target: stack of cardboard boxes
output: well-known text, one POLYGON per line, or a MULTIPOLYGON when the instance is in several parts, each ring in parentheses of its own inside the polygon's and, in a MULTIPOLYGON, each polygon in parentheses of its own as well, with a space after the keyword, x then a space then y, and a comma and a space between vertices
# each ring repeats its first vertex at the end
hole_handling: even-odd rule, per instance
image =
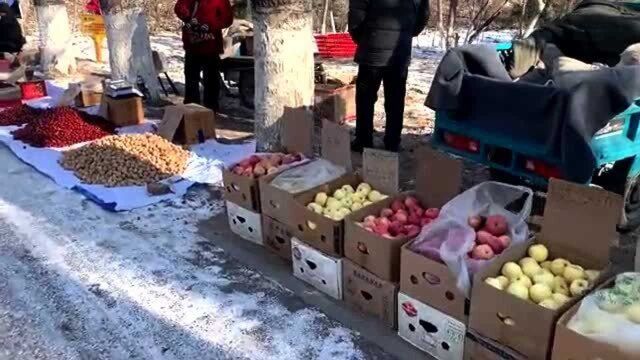
MULTIPOLYGON (((441 208, 459 193, 462 183, 462 163, 438 152, 422 148, 417 154, 416 190, 398 194, 398 158, 392 153, 366 149, 361 174, 349 172, 331 181, 295 194, 285 192, 269 184, 274 177, 267 176, 257 180, 239 177, 225 171, 225 188, 230 226, 239 236, 265 246, 283 258, 291 261, 293 274, 333 298, 340 299, 360 312, 374 317, 390 328, 397 328, 400 337, 439 360, 548 359, 561 360, 590 359, 597 353, 603 359, 633 359, 619 355, 619 351, 569 330, 566 325, 579 306, 581 297, 576 297, 556 311, 548 309, 487 285, 483 279, 496 276, 506 262, 521 259, 532 243, 545 244, 553 257, 561 257, 588 267, 602 270, 598 285, 612 275, 609 259, 609 248, 616 239, 615 227, 622 205, 620 197, 603 190, 551 179, 540 233, 526 242, 512 245, 474 275, 471 293, 467 295, 458 289, 456 277, 444 263, 432 260, 411 250, 415 239, 382 237, 357 225, 367 216, 377 214, 396 200, 410 195, 416 197, 424 206, 441 208), (356 187, 361 182, 366 182, 389 197, 353 212, 339 222, 306 208, 318 192, 330 193, 346 184, 356 187)), ((347 166, 349 135, 336 124, 327 121, 323 125, 323 157, 347 166)), ((311 134, 311 126, 298 121, 287 127, 297 135, 298 151, 310 151, 310 141, 300 141, 300 134, 311 134)))

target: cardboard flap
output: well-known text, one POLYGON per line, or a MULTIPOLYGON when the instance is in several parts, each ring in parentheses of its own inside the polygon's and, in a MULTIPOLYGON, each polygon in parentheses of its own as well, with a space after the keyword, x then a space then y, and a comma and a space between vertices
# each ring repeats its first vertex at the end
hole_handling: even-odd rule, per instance
POLYGON ((71 83, 68 87, 63 93, 62 95, 57 102, 57 106, 67 106, 71 104, 77 96, 77 95, 81 93, 82 89, 81 84, 77 83, 71 83))
POLYGON ((322 137, 322 157, 337 165, 343 166, 349 172, 352 168, 350 143, 351 139, 349 131, 347 128, 325 119, 323 120, 322 137))
POLYGON ((462 185, 463 165, 462 161, 427 147, 423 147, 416 150, 416 193, 426 202, 427 206, 440 208, 453 198, 460 193, 462 185))
POLYGON ((571 251, 588 259, 609 259, 610 246, 617 241, 617 235, 616 226, 621 216, 623 201, 621 196, 596 187, 591 187, 552 178, 549 183, 547 196, 540 234, 540 242, 544 243, 551 249, 561 249, 571 251))
POLYGON ((168 141, 172 141, 176 131, 178 128, 183 118, 185 111, 185 106, 169 106, 165 108, 165 112, 162 120, 158 127, 158 135, 168 140, 168 141))
POLYGON ((381 150, 366 148, 363 153, 363 163, 362 176, 364 181, 370 184, 374 188, 386 194, 393 194, 398 192, 399 188, 399 158, 397 153, 381 150))
POLYGON ((290 108, 286 107, 282 116, 281 139, 283 146, 288 153, 297 152, 302 153, 308 157, 313 157, 313 132, 314 124, 312 119, 309 119, 308 110, 304 108, 290 108))

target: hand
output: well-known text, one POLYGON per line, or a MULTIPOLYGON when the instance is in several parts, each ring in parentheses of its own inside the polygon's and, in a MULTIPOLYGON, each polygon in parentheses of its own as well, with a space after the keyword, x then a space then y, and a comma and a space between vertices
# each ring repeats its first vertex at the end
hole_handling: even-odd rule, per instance
POLYGON ((193 25, 198 25, 198 21, 197 18, 193 17, 195 18, 190 19, 190 24, 193 25))
POLYGON ((204 25, 201 25, 200 29, 204 32, 208 32, 209 30, 209 28, 207 24, 202 24, 204 25))

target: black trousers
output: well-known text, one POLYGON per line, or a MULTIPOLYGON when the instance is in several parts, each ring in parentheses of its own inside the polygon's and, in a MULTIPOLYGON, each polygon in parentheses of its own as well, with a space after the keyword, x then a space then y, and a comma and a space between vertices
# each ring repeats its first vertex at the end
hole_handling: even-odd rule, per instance
POLYGON ((205 55, 195 54, 189 51, 185 52, 185 93, 184 104, 197 103, 215 111, 219 109, 219 101, 220 85, 219 78, 220 59, 218 55, 205 55), (203 76, 204 95, 201 99, 200 88, 201 72, 203 76))
POLYGON ((401 140, 401 134, 403 127, 403 119, 408 68, 404 66, 374 67, 360 64, 356 84, 356 142, 365 147, 371 147, 373 140, 373 121, 375 104, 378 98, 377 94, 382 82, 384 86, 385 108, 386 118, 386 127, 384 140, 385 148, 389 150, 397 150, 401 140))

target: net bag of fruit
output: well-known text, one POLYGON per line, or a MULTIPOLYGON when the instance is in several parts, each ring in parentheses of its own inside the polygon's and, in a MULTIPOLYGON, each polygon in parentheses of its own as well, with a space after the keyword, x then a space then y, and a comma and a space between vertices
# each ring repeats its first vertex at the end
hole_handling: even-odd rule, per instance
POLYGON ((495 256, 501 253, 511 244, 525 242, 528 237, 528 226, 526 221, 531 211, 533 196, 533 191, 526 187, 516 186, 495 182, 484 182, 458 195, 443 207, 438 218, 422 228, 421 232, 411 246, 411 250, 434 260, 443 262, 457 278, 457 287, 465 295, 469 296, 472 276, 495 256))
POLYGON ((617 347, 625 354, 636 355, 640 358, 640 308, 640 273, 622 273, 617 276, 612 287, 598 290, 583 299, 577 312, 568 322, 568 328, 594 340, 617 347))

